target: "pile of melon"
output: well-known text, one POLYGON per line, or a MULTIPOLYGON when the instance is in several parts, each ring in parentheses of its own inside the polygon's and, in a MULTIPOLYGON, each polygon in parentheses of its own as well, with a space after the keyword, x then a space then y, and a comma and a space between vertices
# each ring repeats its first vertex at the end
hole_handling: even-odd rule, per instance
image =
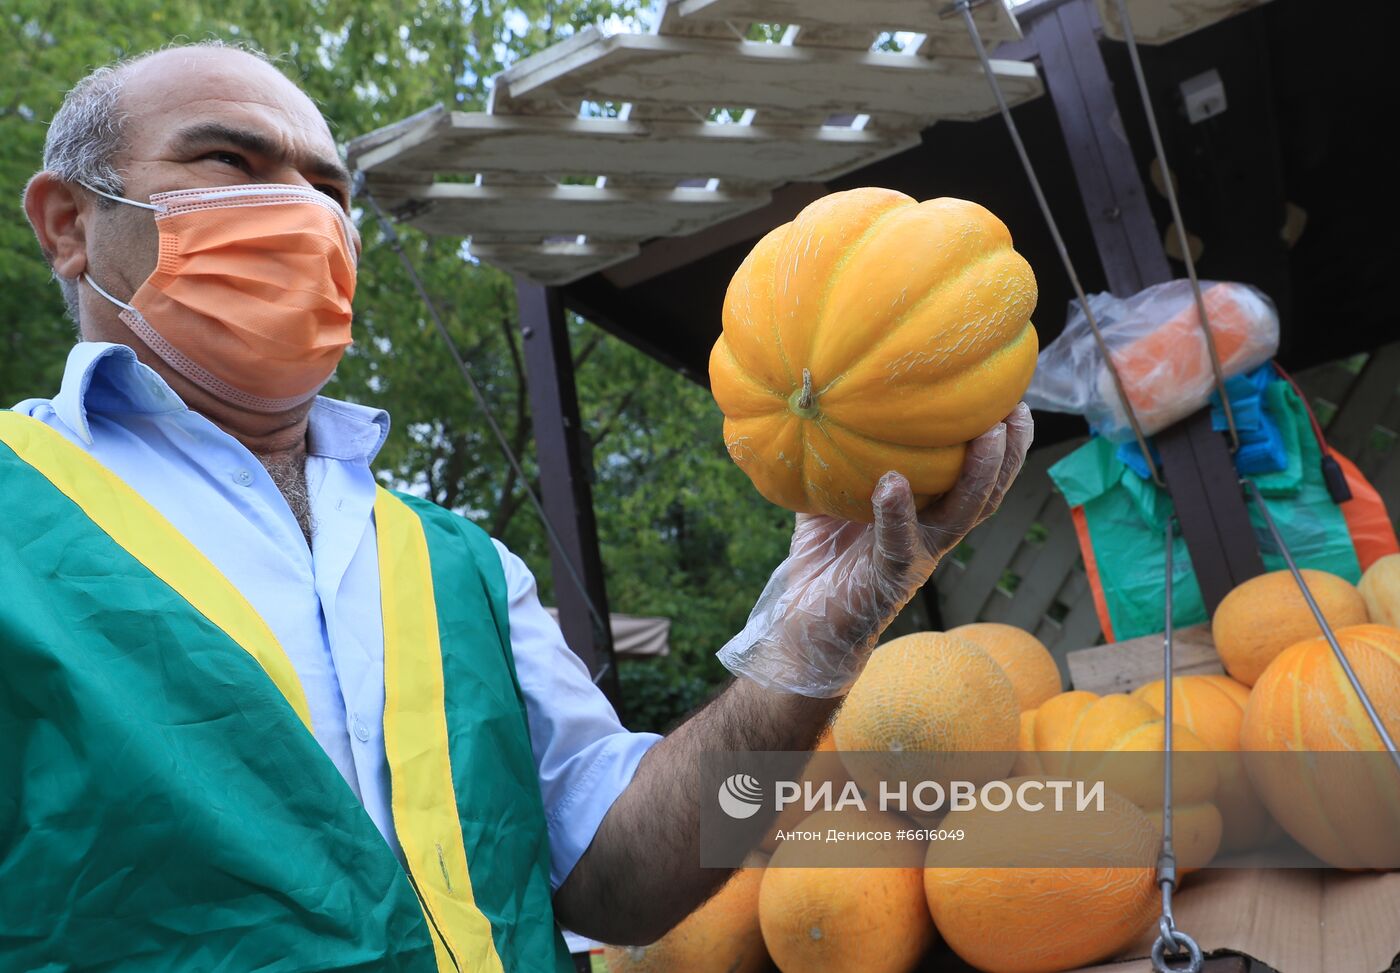
MULTIPOLYGON (((1061 867, 1057 860, 1038 868, 1037 848, 1081 839, 1053 834, 1013 806, 1010 811, 954 810, 941 817, 940 829, 962 828, 967 837, 955 853, 930 845, 926 857, 902 867, 837 868, 783 867, 788 854, 780 842, 763 864, 741 870, 700 909, 652 947, 607 949, 610 973, 760 973, 910 973, 948 947, 972 967, 991 973, 1055 973, 1108 959, 1144 939, 1156 920, 1161 903, 1152 866, 1061 867), (973 867, 977 854, 990 848, 1014 848, 1019 867, 973 867)), ((1400 837, 1389 827, 1367 827, 1356 815, 1374 807, 1390 821, 1400 803, 1400 782, 1394 772, 1363 775, 1342 785, 1308 778, 1317 769, 1302 761, 1285 773, 1252 767, 1250 754, 1272 751, 1380 750, 1381 742, 1289 574, 1280 572, 1249 580, 1225 598, 1212 621, 1213 636, 1228 674, 1178 677, 1173 684, 1174 749, 1206 758, 1183 762, 1174 787, 1176 849, 1189 895, 1190 871, 1217 856, 1264 845, 1283 831, 1321 860, 1348 868, 1381 855, 1400 861, 1400 837)), ((1007 625, 982 624, 894 639, 876 650, 818 747, 839 752, 858 784, 870 768, 845 756, 908 752, 938 753, 1007 752, 1003 777, 1103 775, 1111 782, 1101 828, 1106 839, 1153 861, 1160 843, 1161 797, 1145 777, 1103 770, 1106 752, 1160 753, 1164 736, 1164 685, 1159 681, 1120 695, 1061 690, 1060 674, 1048 651, 1032 636, 1007 625)), ((1392 737, 1400 733, 1400 554, 1376 561, 1358 587, 1322 572, 1305 572, 1309 585, 1392 737)), ((839 812, 819 811, 798 828, 825 829, 839 812)))

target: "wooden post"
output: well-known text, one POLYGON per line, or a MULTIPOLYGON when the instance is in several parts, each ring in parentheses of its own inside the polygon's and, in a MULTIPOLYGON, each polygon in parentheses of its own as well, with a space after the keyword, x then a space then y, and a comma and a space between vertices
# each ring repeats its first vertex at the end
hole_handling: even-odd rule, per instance
POLYGON ((606 696, 620 712, 619 688, 608 616, 608 606, 591 493, 589 470, 585 468, 585 456, 565 312, 557 289, 517 278, 517 298, 540 476, 541 500, 558 542, 550 544, 555 596, 561 628, 568 646, 581 658, 606 696))
MULTIPOLYGON (((1116 294, 1124 297, 1173 277, 1130 146, 1113 130, 1113 114, 1119 110, 1096 33, 1097 18, 1090 0, 1070 0, 1045 11, 1031 23, 1030 32, 1040 54, 1042 70, 1060 122, 1109 287, 1116 294)), ((1226 440, 1212 429, 1207 407, 1154 437, 1183 535, 1208 613, 1233 587, 1265 570, 1226 440)), ((1135 98, 1128 111, 1142 111, 1135 98)))

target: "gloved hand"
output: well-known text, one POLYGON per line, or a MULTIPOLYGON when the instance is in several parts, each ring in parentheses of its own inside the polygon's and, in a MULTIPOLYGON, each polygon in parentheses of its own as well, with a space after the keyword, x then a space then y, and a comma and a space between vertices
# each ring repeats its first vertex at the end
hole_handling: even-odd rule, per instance
POLYGON ((951 490, 918 514, 908 481, 896 471, 883 475, 873 494, 874 524, 859 524, 823 515, 798 514, 788 557, 771 576, 744 628, 717 655, 727 670, 769 689, 812 697, 842 696, 854 682, 882 632, 931 575, 938 563, 964 536, 994 512, 1020 470, 1034 433, 1029 408, 1022 402, 1005 420, 969 444, 960 478, 951 490))

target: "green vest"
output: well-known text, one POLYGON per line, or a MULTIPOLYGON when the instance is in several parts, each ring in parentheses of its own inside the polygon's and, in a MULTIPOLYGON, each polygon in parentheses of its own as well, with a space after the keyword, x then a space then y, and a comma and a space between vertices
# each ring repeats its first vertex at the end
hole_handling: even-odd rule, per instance
POLYGON ((488 536, 464 520, 423 500, 379 490, 375 506, 384 629, 385 737, 395 828, 409 866, 407 874, 313 735, 304 695, 286 653, 244 597, 160 514, 107 469, 38 420, 0 411, 0 630, 0 972, 249 973, 564 971, 572 966, 552 916, 544 812, 510 645, 504 574, 488 536))

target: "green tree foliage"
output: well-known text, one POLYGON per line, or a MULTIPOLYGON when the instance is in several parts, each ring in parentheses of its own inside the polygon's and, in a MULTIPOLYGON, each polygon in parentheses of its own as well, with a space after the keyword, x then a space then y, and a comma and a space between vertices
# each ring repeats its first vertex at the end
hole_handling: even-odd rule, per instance
MULTIPOLYGON (((0 61, 0 197, 8 201, 0 211, 0 404, 55 392, 74 332, 17 202, 26 179, 38 168, 46 126, 67 88, 94 66, 175 42, 218 37, 264 50, 318 102, 341 143, 441 102, 460 110, 481 110, 493 75, 507 64, 592 22, 637 26, 650 14, 638 0, 232 0, 103 0, 8 0, 0 17, 9 55, 0 61)), ((570 325, 586 439, 595 459, 594 492, 612 610, 673 618, 671 658, 622 664, 625 704, 638 728, 661 728, 698 703, 724 675, 712 655, 741 625, 771 569, 784 554, 792 517, 761 500, 723 452, 719 413, 708 393, 591 325, 575 320, 570 325)), ((356 213, 366 245, 356 299, 356 343, 327 394, 380 405, 393 415, 393 432, 376 465, 380 476, 469 515, 520 554, 537 574, 546 604, 553 600, 546 535, 394 256, 367 215, 356 213)), ((404 231, 404 242, 533 482, 536 468, 512 283, 502 272, 470 262, 463 241, 404 231)))

